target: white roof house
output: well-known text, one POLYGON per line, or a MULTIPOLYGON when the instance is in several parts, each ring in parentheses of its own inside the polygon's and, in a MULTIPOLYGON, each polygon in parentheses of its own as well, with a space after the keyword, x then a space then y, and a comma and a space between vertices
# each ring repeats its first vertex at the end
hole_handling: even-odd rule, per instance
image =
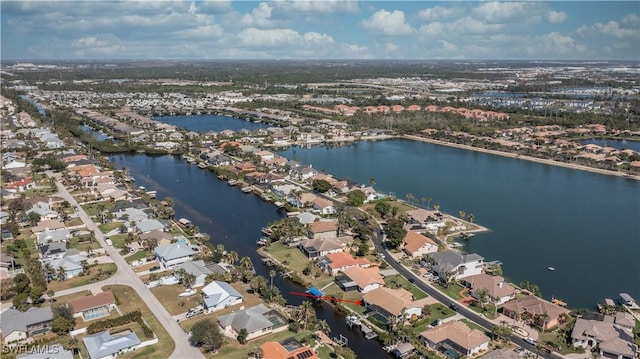
POLYGON ((113 336, 107 331, 84 337, 83 341, 91 359, 112 358, 119 355, 138 348, 141 343, 134 331, 125 335, 113 336))
POLYGON ((223 309, 230 306, 242 303, 242 295, 228 283, 220 281, 213 281, 202 289, 203 297, 203 303, 208 312, 211 312, 223 309))
POLYGON ((186 261, 191 260, 198 251, 197 247, 191 245, 183 242, 179 242, 171 244, 157 247, 155 249, 156 261, 164 268, 171 268, 186 261))
POLYGON ((191 288, 194 288, 204 286, 205 282, 206 276, 213 272, 208 268, 206 267, 203 260, 197 261, 186 261, 174 267, 174 275, 176 275, 176 271, 180 269, 184 269, 188 273, 194 275, 195 279, 194 283, 191 288))

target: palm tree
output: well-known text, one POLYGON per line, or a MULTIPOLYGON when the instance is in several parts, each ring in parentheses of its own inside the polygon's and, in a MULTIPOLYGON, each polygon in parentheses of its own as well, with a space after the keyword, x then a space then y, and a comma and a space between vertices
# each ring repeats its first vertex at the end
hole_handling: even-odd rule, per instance
POLYGON ((273 279, 276 275, 276 271, 272 269, 269 271, 270 281, 270 287, 272 291, 273 289, 273 279))
POLYGON ((433 197, 427 197, 428 207, 426 208, 430 209, 430 204, 433 199, 431 198, 433 197))
POLYGON ((302 327, 303 331, 306 330, 308 321, 312 316, 315 312, 313 307, 310 301, 304 301, 298 308, 298 313, 299 317, 303 319, 302 322, 303 323, 302 327))
POLYGON ((489 299, 489 290, 485 288, 481 288, 477 290, 476 289, 475 293, 477 296, 479 301, 480 301, 482 309, 483 311, 485 308, 485 304, 489 299))
POLYGON ((47 262, 46 264, 45 262, 43 269, 45 273, 47 281, 50 281, 52 278, 53 273, 55 273, 55 270, 49 262, 47 262))
POLYGON ((66 269, 62 266, 61 266, 57 268, 57 276, 59 281, 63 281, 66 277, 66 269))
POLYGON ((434 205, 434 209, 437 211, 441 210, 440 209, 440 207, 439 203, 435 203, 434 205))
POLYGON ((369 183, 372 188, 376 183, 376 181, 375 177, 370 177, 369 179, 369 183))
POLYGON ((474 223, 474 220, 475 218, 473 214, 468 214, 467 217, 467 221, 471 223, 474 223))
POLYGON ((253 269, 253 265, 251 260, 250 257, 246 256, 243 256, 239 261, 239 265, 244 269, 248 271, 253 269))
POLYGON ((239 257, 238 253, 235 251, 232 251, 228 252, 226 257, 229 264, 233 265, 234 263, 238 261, 239 257))
POLYGON ((319 320, 317 324, 317 329, 325 333, 329 333, 331 331, 330 327, 327 322, 327 321, 323 319, 324 320, 319 320))
POLYGON ((459 213, 459 217, 464 220, 466 216, 466 214, 464 210, 460 210, 459 213))

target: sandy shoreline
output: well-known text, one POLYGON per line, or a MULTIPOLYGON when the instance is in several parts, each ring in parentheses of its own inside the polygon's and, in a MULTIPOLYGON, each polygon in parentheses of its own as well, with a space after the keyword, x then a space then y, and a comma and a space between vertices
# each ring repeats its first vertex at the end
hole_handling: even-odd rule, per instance
POLYGON ((512 153, 475 147, 467 145, 459 144, 411 135, 406 135, 397 137, 408 139, 456 148, 480 152, 512 158, 519 159, 550 165, 585 171, 594 173, 624 177, 629 179, 640 180, 640 175, 631 175, 626 173, 594 168, 587 166, 556 161, 548 159, 544 159, 512 153))

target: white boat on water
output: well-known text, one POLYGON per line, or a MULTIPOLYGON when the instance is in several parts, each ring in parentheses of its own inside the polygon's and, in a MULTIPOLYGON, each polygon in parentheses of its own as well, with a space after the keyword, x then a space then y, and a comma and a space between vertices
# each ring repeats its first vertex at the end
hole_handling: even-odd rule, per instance
POLYGON ((547 269, 550 271, 555 271, 555 268, 551 266, 550 265, 547 269))

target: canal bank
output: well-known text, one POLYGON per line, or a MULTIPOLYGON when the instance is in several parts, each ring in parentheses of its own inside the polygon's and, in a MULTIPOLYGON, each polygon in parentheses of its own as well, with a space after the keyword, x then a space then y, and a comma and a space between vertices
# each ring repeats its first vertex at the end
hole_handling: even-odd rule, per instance
MULTIPOLYGON (((285 213, 272 204, 261 199, 257 196, 245 194, 238 187, 230 186, 216 178, 214 172, 201 169, 178 157, 170 156, 150 156, 138 154, 120 154, 109 157, 117 168, 125 167, 136 180, 136 185, 143 186, 148 190, 157 191, 157 198, 171 197, 175 201, 176 218, 186 217, 202 231, 209 234, 214 245, 223 244, 227 250, 234 250, 241 256, 249 256, 256 267, 256 273, 269 278, 269 267, 263 265, 257 251, 256 241, 261 235, 260 230, 267 224, 284 217, 285 213)), ((377 358, 386 358, 390 355, 382 350, 382 345, 376 340, 368 340, 358 331, 349 329, 345 323, 345 315, 335 310, 330 304, 322 302, 316 305, 317 318, 326 320, 331 329, 330 337, 346 336, 348 345, 360 358, 373 355, 377 358)), ((292 295, 291 292, 303 292, 307 289, 302 287, 277 275, 274 279, 274 285, 278 287, 289 304, 298 305, 305 299, 300 296, 292 295)))

